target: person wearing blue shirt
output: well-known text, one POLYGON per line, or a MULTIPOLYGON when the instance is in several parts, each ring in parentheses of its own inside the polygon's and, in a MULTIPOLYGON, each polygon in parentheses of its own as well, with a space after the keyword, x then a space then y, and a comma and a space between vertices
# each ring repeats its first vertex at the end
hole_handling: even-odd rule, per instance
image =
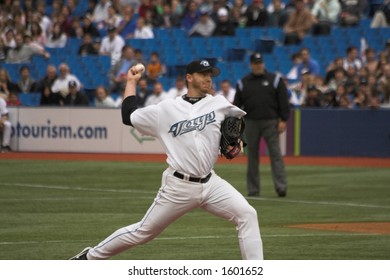
POLYGON ((301 78, 301 73, 304 72, 309 72, 313 75, 315 76, 320 75, 320 67, 319 63, 310 56, 310 50, 307 48, 302 48, 300 52, 302 62, 297 66, 298 80, 302 79, 301 78))

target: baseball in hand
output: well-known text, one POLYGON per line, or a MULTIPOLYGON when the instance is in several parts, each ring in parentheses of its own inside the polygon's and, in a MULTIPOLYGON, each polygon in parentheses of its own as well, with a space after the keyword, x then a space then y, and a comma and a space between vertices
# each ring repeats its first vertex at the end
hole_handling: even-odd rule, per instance
POLYGON ((143 73, 145 70, 145 66, 143 64, 139 63, 135 65, 135 70, 139 73, 143 73))

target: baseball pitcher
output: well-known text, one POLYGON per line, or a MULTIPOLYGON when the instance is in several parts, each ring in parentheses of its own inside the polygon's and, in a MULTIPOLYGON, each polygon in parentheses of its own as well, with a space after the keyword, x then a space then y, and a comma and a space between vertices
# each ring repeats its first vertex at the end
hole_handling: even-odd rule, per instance
POLYGON ((89 247, 71 259, 78 260, 86 260, 107 259, 126 250, 154 239, 166 228, 183 215, 196 208, 201 208, 212 214, 232 222, 236 225, 241 253, 243 259, 263 260, 263 250, 256 210, 246 200, 234 187, 215 173, 213 167, 220 153, 230 159, 234 157, 240 152, 241 143, 241 137, 244 126, 241 120, 246 113, 230 103, 222 96, 213 96, 209 94, 212 86, 212 77, 219 75, 220 70, 212 66, 205 60, 197 60, 188 64, 186 70, 186 80, 188 91, 186 95, 163 101, 155 105, 137 109, 135 98, 137 81, 141 78, 144 68, 136 65, 129 69, 122 107, 122 118, 125 125, 132 126, 142 133, 159 139, 166 152, 168 167, 163 173, 160 188, 153 203, 141 221, 119 229, 93 248, 89 247))

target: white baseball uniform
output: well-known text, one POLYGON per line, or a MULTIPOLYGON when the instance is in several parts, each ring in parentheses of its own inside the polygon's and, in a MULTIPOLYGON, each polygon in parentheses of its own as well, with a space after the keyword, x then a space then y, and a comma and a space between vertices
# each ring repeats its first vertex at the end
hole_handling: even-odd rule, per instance
POLYGON ((192 105, 181 97, 165 100, 156 105, 152 105, 135 111, 131 115, 131 124, 143 134, 154 136, 160 140, 167 154, 167 162, 169 166, 163 173, 161 187, 153 203, 141 221, 118 230, 95 247, 89 250, 87 259, 106 259, 123 251, 151 240, 159 234, 169 225, 188 212, 196 208, 201 208, 212 214, 235 223, 237 227, 241 254, 243 259, 263 259, 263 250, 256 210, 246 200, 234 187, 214 173, 213 167, 219 155, 220 132, 221 122, 228 116, 243 117, 245 112, 234 106, 223 97, 208 95, 192 105))
MULTIPOLYGON (((4 120, 1 129, 3 134, 2 145, 3 146, 9 146, 10 144, 11 134, 12 130, 11 123, 9 120, 4 120)), ((7 108, 6 103, 4 99, 0 97, 0 118, 4 117, 3 116, 8 114, 9 112, 7 108)))

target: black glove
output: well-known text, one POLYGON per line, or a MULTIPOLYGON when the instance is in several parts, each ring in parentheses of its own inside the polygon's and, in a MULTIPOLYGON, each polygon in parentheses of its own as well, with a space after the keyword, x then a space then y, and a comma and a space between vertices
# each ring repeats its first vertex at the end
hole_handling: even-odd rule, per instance
POLYGON ((221 132, 220 151, 222 155, 228 159, 232 159, 240 153, 241 149, 241 143, 242 141, 245 148, 246 144, 242 139, 245 126, 244 120, 234 117, 227 117, 221 124, 221 132))

